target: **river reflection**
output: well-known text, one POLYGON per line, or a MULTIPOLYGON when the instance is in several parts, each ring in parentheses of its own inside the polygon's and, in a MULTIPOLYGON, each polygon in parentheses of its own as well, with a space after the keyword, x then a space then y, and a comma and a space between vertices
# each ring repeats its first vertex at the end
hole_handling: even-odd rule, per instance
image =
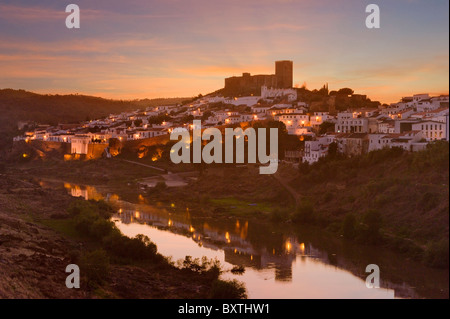
POLYGON ((250 298, 448 298, 448 272, 426 268, 420 264, 398 256, 391 252, 386 252, 382 249, 357 245, 340 240, 317 229, 309 227, 293 227, 233 218, 224 219, 204 218, 193 218, 188 209, 180 213, 174 204, 166 206, 146 203, 142 195, 138 194, 135 201, 121 199, 119 195, 106 192, 102 194, 92 187, 82 187, 65 183, 64 186, 73 197, 77 195, 87 199, 104 199, 112 204, 118 211, 112 219, 124 234, 131 237, 141 234, 147 235, 157 246, 160 253, 165 256, 171 256, 174 261, 182 259, 187 255, 197 258, 206 257, 219 259, 227 271, 235 265, 245 266, 246 272, 242 275, 234 275, 226 271, 222 276, 227 279, 237 279, 245 283, 250 298), (368 289, 365 284, 365 267, 371 263, 379 265, 381 272, 381 289, 368 289))

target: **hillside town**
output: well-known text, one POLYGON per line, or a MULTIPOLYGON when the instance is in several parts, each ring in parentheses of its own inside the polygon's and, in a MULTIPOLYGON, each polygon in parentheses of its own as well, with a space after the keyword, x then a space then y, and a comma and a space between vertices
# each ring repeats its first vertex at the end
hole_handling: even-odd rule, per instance
POLYGON ((192 130, 193 120, 202 120, 202 128, 245 125, 251 122, 272 120, 284 123, 288 134, 298 137, 300 141, 304 141, 304 149, 286 150, 285 159, 294 162, 314 163, 328 154, 329 146, 333 143, 337 144, 337 152, 349 156, 359 155, 384 148, 399 147, 411 152, 423 150, 429 142, 440 140, 449 140, 449 95, 431 96, 427 94, 418 94, 401 98, 398 102, 370 107, 357 108, 351 107, 351 101, 366 101, 368 97, 344 90, 328 92, 328 86, 323 86, 327 96, 325 108, 302 100, 298 93, 300 89, 292 87, 293 71, 293 61, 276 61, 276 75, 252 75, 245 73, 240 77, 226 78, 224 90, 204 96, 200 96, 184 103, 173 105, 164 105, 110 115, 108 117, 74 124, 45 125, 24 121, 17 124, 25 133, 14 138, 14 142, 24 141, 28 143, 33 141, 70 143, 70 154, 87 154, 89 145, 93 144, 104 145, 105 155, 109 157, 108 146, 112 138, 122 142, 150 139, 169 134, 176 128, 181 127, 192 130), (335 104, 336 98, 349 104, 347 110, 336 109, 335 104), (246 95, 228 96, 225 92, 256 92, 246 95))

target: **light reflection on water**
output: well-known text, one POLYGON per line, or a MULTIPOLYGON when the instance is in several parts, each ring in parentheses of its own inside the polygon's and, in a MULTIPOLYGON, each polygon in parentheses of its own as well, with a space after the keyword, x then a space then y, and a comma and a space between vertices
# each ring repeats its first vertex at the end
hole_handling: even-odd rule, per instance
MULTIPOLYGON (((372 298, 419 297, 414 289, 401 280, 395 283, 383 280, 384 263, 379 265, 381 269, 381 289, 367 289, 363 278, 366 265, 369 263, 365 259, 371 260, 373 252, 369 249, 353 252, 357 259, 350 262, 341 255, 353 255, 344 249, 336 254, 316 248, 318 244, 323 247, 327 246, 327 240, 323 244, 317 234, 303 235, 283 230, 275 230, 275 225, 256 224, 243 219, 235 219, 222 220, 191 218, 188 208, 185 213, 174 213, 174 204, 167 208, 150 205, 139 195, 136 204, 121 200, 118 194, 106 194, 104 198, 117 208, 117 212, 112 219, 123 234, 132 237, 141 234, 148 236, 157 246, 160 253, 165 256, 171 256, 173 261, 183 259, 187 255, 197 258, 204 256, 218 259, 227 271, 237 264, 246 268, 244 275, 236 275, 226 272, 221 276, 226 279, 237 279, 245 283, 250 298, 372 298)), ((78 195, 86 199, 99 199, 104 197, 94 187, 82 187, 65 183, 64 187, 74 196, 78 195)), ((389 255, 380 260, 393 259, 389 255)), ((424 273, 419 267, 417 273, 424 273)))
MULTIPOLYGON (((256 251, 247 243, 238 241, 232 242, 224 248, 207 240, 200 242, 192 237, 180 233, 175 233, 152 226, 135 222, 128 222, 126 216, 113 218, 117 226, 125 235, 133 237, 139 234, 144 234, 157 244, 159 252, 166 256, 172 256, 173 260, 184 259, 185 256, 217 258, 227 271, 235 265, 243 265, 247 269, 243 275, 234 275, 228 272, 222 276, 227 279, 237 279, 245 282, 250 298, 394 298, 394 290, 382 289, 366 289, 364 281, 347 272, 323 263, 318 259, 299 254, 300 250, 276 253, 264 251, 256 251)), ((210 232, 206 235, 214 235, 210 232)))

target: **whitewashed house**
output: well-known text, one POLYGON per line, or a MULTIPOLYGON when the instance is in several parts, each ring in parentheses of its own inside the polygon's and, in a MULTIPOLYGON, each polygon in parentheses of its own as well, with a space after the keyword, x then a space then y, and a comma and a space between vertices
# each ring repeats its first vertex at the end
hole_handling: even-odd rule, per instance
POLYGON ((446 123, 439 122, 435 121, 422 121, 411 125, 412 126, 412 130, 416 131, 420 131, 423 133, 423 137, 428 141, 447 139, 447 127, 446 123))
POLYGON ((78 135, 71 138, 71 154, 87 154, 88 152, 88 146, 91 141, 91 137, 90 137, 86 135, 78 135))

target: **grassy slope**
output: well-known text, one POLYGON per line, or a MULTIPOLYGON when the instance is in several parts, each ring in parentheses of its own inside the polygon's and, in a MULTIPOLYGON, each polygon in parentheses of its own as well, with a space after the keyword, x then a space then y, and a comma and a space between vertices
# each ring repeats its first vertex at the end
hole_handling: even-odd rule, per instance
POLYGON ((449 152, 448 143, 440 142, 425 151, 411 154, 395 150, 384 150, 351 159, 326 160, 303 170, 291 185, 297 188, 314 207, 314 218, 312 222, 327 227, 331 230, 340 232, 345 217, 350 214, 354 215, 358 224, 364 222, 363 215, 369 210, 377 211, 382 219, 381 232, 390 244, 403 251, 426 249, 432 244, 443 243, 448 247, 449 225, 449 152))
MULTIPOLYGON (((102 240, 94 239, 82 233, 74 227, 74 219, 70 218, 67 208, 77 200, 67 195, 65 191, 49 190, 42 188, 32 177, 21 179, 9 174, 2 174, 0 180, 0 254, 1 258, 0 269, 0 298, 164 298, 177 298, 181 299, 204 298, 222 291, 211 286, 212 278, 186 269, 180 270, 163 261, 158 263, 152 260, 141 261, 132 259, 119 262, 111 256, 108 273, 104 281, 91 286, 87 285, 84 275, 86 269, 80 264, 82 276, 81 289, 67 289, 65 285, 66 274, 64 269, 68 264, 81 262, 84 255, 95 249, 102 248, 104 244, 102 240)), ((220 284, 232 286, 231 291, 235 288, 231 283, 219 281, 220 284)))

